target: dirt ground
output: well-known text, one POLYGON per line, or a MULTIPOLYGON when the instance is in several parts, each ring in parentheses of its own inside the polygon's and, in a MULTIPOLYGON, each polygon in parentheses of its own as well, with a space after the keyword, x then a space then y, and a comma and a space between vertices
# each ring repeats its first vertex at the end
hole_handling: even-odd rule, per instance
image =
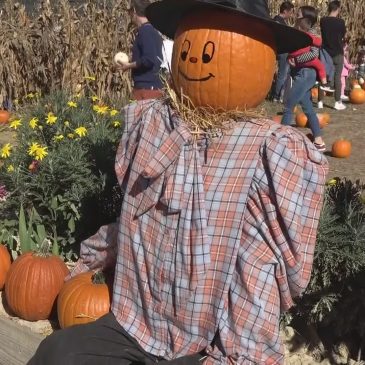
MULTIPOLYGON (((334 103, 333 98, 326 97, 325 102, 324 109, 320 110, 315 108, 316 111, 329 113, 331 118, 328 126, 323 129, 323 135, 327 148, 325 154, 328 159, 330 168, 329 174, 329 178, 336 177, 347 178, 354 181, 359 180, 365 183, 365 151, 364 147, 365 141, 365 104, 359 105, 347 104, 347 109, 343 111, 336 111, 331 107, 334 103), (352 144, 352 153, 350 157, 346 159, 335 158, 331 156, 331 147, 334 141, 339 138, 344 138, 350 140, 352 144)), ((272 116, 283 111, 283 104, 265 102, 264 107, 268 115, 272 116)), ((311 131, 305 128, 300 129, 306 134, 311 131)))

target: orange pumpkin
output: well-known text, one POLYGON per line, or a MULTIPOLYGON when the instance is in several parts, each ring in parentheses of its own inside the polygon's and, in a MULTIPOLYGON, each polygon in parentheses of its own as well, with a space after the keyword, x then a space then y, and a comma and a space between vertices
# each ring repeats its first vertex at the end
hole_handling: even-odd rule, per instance
POLYGON ((7 276, 5 284, 5 293, 7 302, 10 308, 16 315, 25 320, 32 321, 43 320, 49 318, 57 296, 59 292, 64 284, 64 279, 69 272, 66 265, 58 256, 50 255, 44 255, 29 252, 21 255, 12 264, 7 276))
POLYGON ((78 324, 83 324, 94 321, 110 311, 110 295, 108 287, 103 281, 99 281, 101 277, 91 272, 87 272, 78 275, 66 282, 59 295, 57 303, 58 320, 61 328, 66 328, 78 324))
POLYGON ((334 142, 332 146, 332 155, 333 157, 342 158, 346 158, 350 156, 351 154, 351 152, 352 146, 350 141, 343 139, 339 139, 334 142))
POLYGON ((311 95, 313 99, 318 99, 318 89, 319 88, 315 87, 311 89, 311 95))
POLYGON ((229 110, 251 108, 256 107, 264 100, 270 89, 275 69, 275 39, 270 28, 254 19, 246 18, 242 26, 242 17, 234 13, 226 12, 222 17, 222 11, 212 10, 204 10, 204 14, 197 10, 186 16, 180 24, 176 32, 172 59, 172 75, 175 89, 178 94, 182 93, 188 97, 195 106, 209 106, 216 110, 229 110))
POLYGON ((8 122, 10 117, 10 113, 6 110, 0 110, 0 124, 4 124, 8 122))
POLYGON ((296 115, 295 121, 297 126, 301 128, 305 128, 307 126, 307 122, 308 120, 306 115, 302 112, 298 113, 296 115))
POLYGON ((11 264, 11 258, 9 253, 6 247, 2 244, 0 244, 0 290, 4 289, 5 280, 11 264))
POLYGON ((327 113, 317 113, 318 121, 319 119, 319 124, 321 129, 328 125, 330 120, 330 115, 327 113))
MULTIPOLYGON (((295 119, 297 127, 303 128, 308 127, 308 120, 306 115, 302 112, 301 112, 297 114, 295 119)), ((320 128, 323 128, 328 125, 330 118, 329 114, 327 113, 317 113, 318 121, 319 119, 319 124, 320 128)))
POLYGON ((356 104, 361 104, 365 103, 365 90, 362 89, 359 85, 355 85, 353 89, 351 91, 349 97, 351 103, 356 104))

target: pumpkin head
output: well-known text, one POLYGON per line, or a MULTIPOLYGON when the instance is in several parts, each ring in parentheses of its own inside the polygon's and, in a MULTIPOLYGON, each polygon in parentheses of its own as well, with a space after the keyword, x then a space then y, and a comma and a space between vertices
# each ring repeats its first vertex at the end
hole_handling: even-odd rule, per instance
POLYGON ((6 247, 2 244, 0 244, 0 290, 4 289, 5 280, 11 264, 11 258, 9 253, 6 247))
POLYGON ((10 117, 10 113, 6 110, 0 110, 0 123, 3 124, 8 122, 10 117))
POLYGON ((365 103, 365 90, 362 89, 359 85, 355 85, 353 89, 351 91, 349 97, 351 103, 356 104, 361 104, 365 103))
POLYGON ((268 26, 249 18, 242 20, 242 17, 234 13, 226 12, 222 17, 222 11, 211 9, 203 12, 195 11, 186 16, 180 23, 175 36, 172 60, 172 75, 175 89, 178 94, 182 93, 188 97, 195 106, 209 106, 216 110, 229 110, 251 108, 255 107, 263 101, 270 89, 275 69, 275 39, 268 26))
POLYGON ((77 324, 83 324, 94 321, 110 311, 110 295, 108 286, 97 276, 91 272, 87 272, 78 275, 66 282, 59 295, 57 303, 58 320, 61 328, 65 328, 77 324))
POLYGON ((12 264, 7 276, 5 284, 5 293, 7 302, 11 311, 21 318, 30 321, 34 321, 48 319, 52 311, 56 297, 64 284, 64 280, 69 271, 66 265, 58 256, 50 255, 41 255, 29 252, 21 255, 12 264))
POLYGON ((350 156, 351 154, 351 148, 352 150, 351 142, 347 140, 343 139, 339 139, 335 141, 332 146, 332 155, 333 157, 342 158, 346 158, 350 156))

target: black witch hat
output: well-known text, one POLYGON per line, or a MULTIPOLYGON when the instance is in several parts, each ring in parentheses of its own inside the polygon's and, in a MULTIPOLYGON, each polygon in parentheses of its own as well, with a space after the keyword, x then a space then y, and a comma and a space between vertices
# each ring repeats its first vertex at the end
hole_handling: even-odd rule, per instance
POLYGON ((267 0, 168 0, 161 0, 153 3, 146 8, 146 15, 153 26, 168 37, 173 39, 178 26, 181 20, 189 13, 203 9, 218 9, 224 12, 233 12, 242 15, 242 24, 244 28, 244 18, 247 17, 255 19, 268 25, 275 36, 277 47, 277 53, 285 53, 309 46, 312 42, 309 36, 303 32, 293 28, 274 21, 270 18, 267 0))

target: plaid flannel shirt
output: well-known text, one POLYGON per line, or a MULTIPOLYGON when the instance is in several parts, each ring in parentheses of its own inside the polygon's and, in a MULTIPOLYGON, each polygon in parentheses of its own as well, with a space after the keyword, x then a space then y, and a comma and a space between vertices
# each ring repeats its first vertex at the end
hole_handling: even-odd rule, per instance
POLYGON ((181 120, 161 100, 128 105, 125 110, 125 130, 117 153, 115 166, 119 181, 125 192, 120 218, 117 223, 102 227, 95 235, 82 243, 80 260, 72 275, 87 270, 115 265, 115 275, 112 310, 120 324, 147 352, 166 359, 171 359, 206 349, 208 355, 203 362, 207 364, 283 364, 283 348, 279 333, 279 314, 293 305, 293 298, 304 290, 310 278, 317 229, 328 162, 306 137, 292 128, 279 125, 264 119, 238 121, 228 132, 211 140, 195 139, 181 120), (220 339, 211 343, 218 330, 220 339))

